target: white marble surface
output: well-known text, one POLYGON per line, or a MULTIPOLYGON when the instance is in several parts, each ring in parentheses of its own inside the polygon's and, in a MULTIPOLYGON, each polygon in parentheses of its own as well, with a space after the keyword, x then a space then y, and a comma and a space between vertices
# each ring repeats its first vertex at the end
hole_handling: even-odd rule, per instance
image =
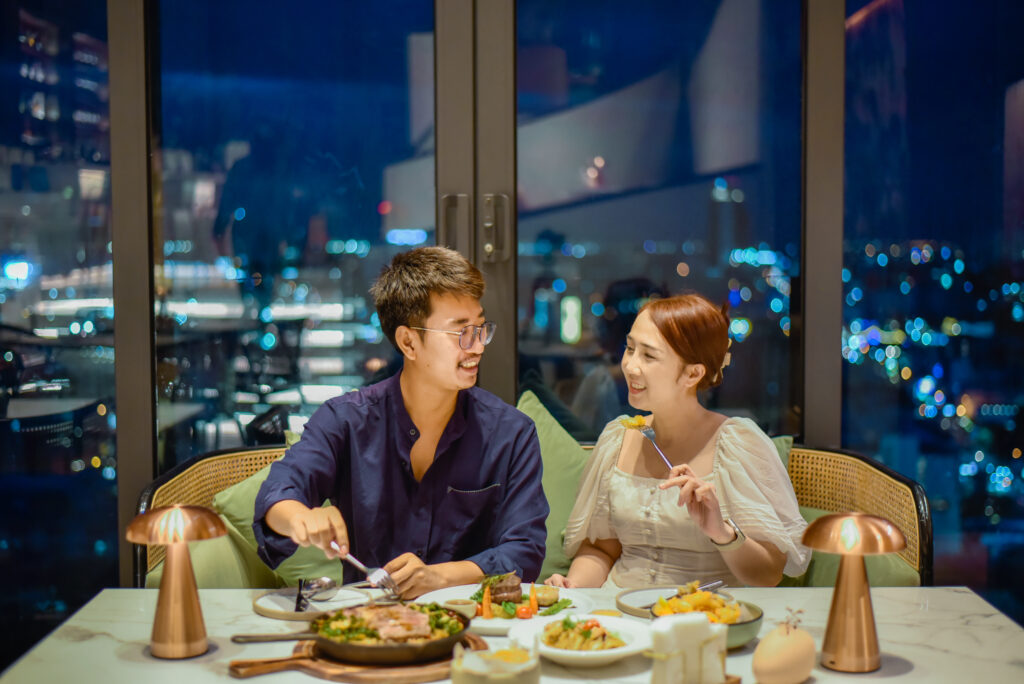
MULTIPOLYGON (((2 683, 121 682, 192 684, 229 681, 228 665, 233 659, 288 656, 295 645, 291 642, 239 645, 230 642, 233 633, 294 632, 300 624, 261 617, 251 610, 251 601, 262 592, 246 590, 201 590, 201 601, 212 649, 206 654, 189 660, 167 661, 150 657, 148 646, 157 590, 133 589, 106 589, 0 676, 2 683)), ((882 670, 864 675, 843 674, 816 667, 809 682, 825 682, 875 679, 927 682, 1024 682, 1024 630, 968 589, 960 587, 933 588, 880 588, 872 591, 882 657, 882 670)), ((786 608, 804 609, 804 624, 820 648, 831 598, 831 588, 730 590, 736 597, 758 604, 766 611, 762 633, 784 617, 786 608)), ((650 664, 643 656, 635 656, 600 671, 572 670, 544 661, 542 668, 544 682, 593 681, 650 682, 650 664)), ((745 684, 754 684, 750 665, 755 642, 727 657, 727 672, 740 676, 745 684)), ((273 684, 317 681, 308 675, 295 671, 261 676, 273 684)), ((614 591, 590 590, 600 607, 614 607, 614 591)), ((503 644, 503 638, 487 638, 493 648, 503 644)))

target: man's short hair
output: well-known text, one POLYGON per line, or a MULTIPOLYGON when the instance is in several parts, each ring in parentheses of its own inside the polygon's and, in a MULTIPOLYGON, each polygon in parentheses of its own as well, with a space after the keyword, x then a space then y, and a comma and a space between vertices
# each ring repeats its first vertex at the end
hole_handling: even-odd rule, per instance
POLYGON ((457 251, 442 246, 430 246, 417 248, 396 255, 389 264, 385 266, 370 289, 379 318, 382 330, 389 340, 395 347, 395 332, 399 326, 422 326, 431 313, 430 296, 450 294, 466 296, 479 300, 484 295, 485 284, 481 272, 457 251))

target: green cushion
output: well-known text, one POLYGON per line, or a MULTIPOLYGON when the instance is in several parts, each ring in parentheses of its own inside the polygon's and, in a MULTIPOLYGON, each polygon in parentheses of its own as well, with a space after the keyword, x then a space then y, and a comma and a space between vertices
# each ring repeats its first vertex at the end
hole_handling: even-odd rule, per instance
POLYGON ((542 581, 554 573, 567 574, 571 560, 564 553, 562 546, 565 527, 575 500, 578 483, 590 452, 581 448, 577 441, 566 431, 531 391, 526 391, 520 397, 517 408, 533 420, 536 426, 543 464, 543 486, 550 510, 546 523, 547 530, 546 553, 539 577, 542 581))
MULTIPOLYGON (((252 550, 257 562, 269 571, 265 564, 255 554, 257 543, 252 529, 256 496, 270 469, 269 465, 244 480, 216 494, 213 500, 213 508, 232 524, 252 550)), ((322 550, 311 546, 298 548, 292 556, 281 562, 274 571, 288 587, 297 585, 298 580, 328 576, 342 583, 342 568, 339 560, 326 558, 322 550)))
POLYGON ((520 402, 523 395, 529 392, 534 395, 533 399, 540 403, 548 414, 569 434, 576 440, 585 441, 594 441, 598 436, 594 429, 576 416, 572 411, 546 383, 536 369, 528 369, 519 380, 520 396, 520 402))
MULTIPOLYGON (((865 564, 870 586, 920 586, 920 574, 897 554, 865 555, 865 564)), ((811 561, 806 572, 797 578, 785 576, 779 586, 834 586, 836 580, 840 558, 838 554, 812 551, 811 561)), ((800 506, 801 515, 810 523, 831 512, 822 509, 800 506)))
POLYGON ((778 454, 784 465, 788 471, 788 464, 789 456, 794 440, 792 435, 783 435, 781 436, 772 437, 771 439, 777 450, 778 454))
MULTIPOLYGON (((198 588, 275 588, 283 585, 283 581, 260 560, 253 549, 229 520, 220 516, 228 530, 226 535, 213 539, 189 543, 190 556, 198 588)), ((161 563, 146 575, 146 587, 159 587, 165 563, 161 563)))

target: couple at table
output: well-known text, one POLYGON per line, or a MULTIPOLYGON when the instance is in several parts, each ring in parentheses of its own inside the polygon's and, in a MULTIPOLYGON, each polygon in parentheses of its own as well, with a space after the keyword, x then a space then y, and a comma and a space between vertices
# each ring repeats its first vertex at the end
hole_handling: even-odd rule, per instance
MULTIPOLYGON (((440 588, 476 582, 483 575, 513 571, 526 580, 536 580, 544 557, 548 505, 541 484, 542 464, 536 430, 529 418, 475 385, 482 354, 496 331, 480 304, 485 284, 479 271, 457 252, 441 247, 422 247, 395 256, 370 289, 384 333, 404 358, 403 370, 396 376, 326 402, 308 421, 303 436, 272 469, 256 500, 254 529, 263 561, 274 567, 301 546, 315 545, 331 558, 351 553, 368 565, 384 565, 405 598, 440 588)), ((729 419, 701 407, 696 393, 720 383, 728 348, 728 317, 700 295, 685 295, 649 302, 633 324, 623 362, 631 406, 649 412, 663 450, 674 465, 670 471, 640 434, 613 420, 602 433, 585 470, 566 532, 565 546, 573 560, 568 576, 554 575, 547 582, 567 587, 677 583, 705 577, 725 578, 730 584, 775 585, 785 571, 800 575, 810 554, 799 542, 804 526, 790 482, 770 440, 748 419, 729 419)), ((361 579, 346 566, 345 581, 361 579)))

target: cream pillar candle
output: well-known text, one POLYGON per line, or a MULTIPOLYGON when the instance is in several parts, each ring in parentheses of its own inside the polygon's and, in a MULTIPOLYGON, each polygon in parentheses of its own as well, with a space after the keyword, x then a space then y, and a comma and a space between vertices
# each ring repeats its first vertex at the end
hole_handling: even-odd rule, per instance
POLYGON ((672 621, 666 617, 661 617, 653 620, 651 628, 652 654, 653 659, 651 680, 651 684, 676 684, 684 681, 683 654, 677 650, 676 637, 672 621))
POLYGON ((723 684, 725 680, 725 662, 727 651, 727 625, 715 623, 710 623, 708 636, 702 647, 702 669, 701 680, 702 684, 723 684))
POLYGON ((724 679, 725 625, 711 625, 704 613, 696 612, 687 614, 678 614, 659 617, 652 622, 652 647, 654 660, 652 668, 652 684, 722 684, 724 679))

